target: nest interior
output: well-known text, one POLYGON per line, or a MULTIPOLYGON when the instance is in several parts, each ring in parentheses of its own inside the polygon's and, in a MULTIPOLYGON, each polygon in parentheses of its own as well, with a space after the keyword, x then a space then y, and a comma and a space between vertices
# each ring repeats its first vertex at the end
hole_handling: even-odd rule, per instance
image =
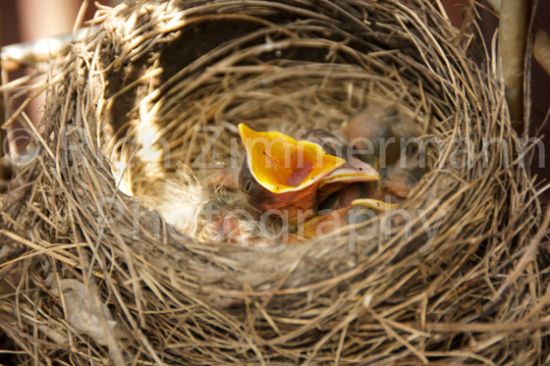
POLYGON ((75 44, 70 54, 52 67, 42 133, 35 138, 41 148, 34 161, 18 170, 17 187, 3 199, 1 269, 6 290, 0 298, 0 328, 13 342, 19 362, 154 364, 334 363, 339 364, 543 364, 548 350, 548 259, 539 244, 543 234, 540 205, 528 171, 529 148, 513 130, 495 65, 473 62, 468 54, 477 38, 452 28, 438 4, 427 0, 246 1, 133 1, 99 11, 92 23, 97 27, 85 42, 75 44), (167 182, 179 182, 181 166, 207 165, 207 170, 231 159, 237 124, 244 121, 259 128, 279 128, 292 135, 317 126, 331 130, 366 105, 371 96, 398 102, 425 130, 429 171, 397 214, 381 215, 348 232, 291 246, 272 248, 205 243, 180 233, 155 211, 142 206, 140 198, 152 196, 167 182), (211 150, 205 148, 218 132, 211 150))

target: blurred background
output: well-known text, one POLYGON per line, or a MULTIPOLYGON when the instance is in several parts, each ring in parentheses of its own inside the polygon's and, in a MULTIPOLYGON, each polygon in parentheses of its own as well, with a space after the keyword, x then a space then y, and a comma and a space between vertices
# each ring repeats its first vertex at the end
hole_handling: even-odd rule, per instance
MULTIPOLYGON (((92 18, 96 10, 96 4, 114 6, 121 0, 101 0, 95 1, 73 0, 1 0, 0 5, 0 46, 36 40, 43 37, 58 35, 71 32, 80 9, 85 4, 83 10, 84 20, 92 18)), ((544 145, 549 147, 543 153, 544 158, 542 163, 535 161, 533 167, 534 172, 540 176, 550 178, 550 169, 546 169, 545 165, 549 162, 550 150, 550 128, 544 126, 543 123, 550 107, 550 77, 537 62, 533 59, 531 84, 532 106, 531 114, 532 118, 531 133, 538 129, 543 128, 544 134, 544 145)), ((550 0, 517 0, 521 1, 530 1, 537 6, 535 13, 534 30, 540 29, 550 34, 550 0)), ((456 27, 460 28, 464 20, 469 15, 464 10, 471 0, 442 0, 451 20, 456 27)), ((481 28, 484 33, 486 41, 490 41, 494 33, 498 21, 488 4, 481 2, 479 9, 481 16, 481 28)), ((10 75, 10 79, 24 74, 24 69, 10 75)), ((30 111, 30 115, 36 120, 37 112, 30 111)), ((494 0, 493 3, 499 3, 499 0, 494 0)))
MULTIPOLYGON (((0 46, 29 41, 44 37, 66 33, 71 31, 79 10, 84 0, 2 0, 0 4, 0 46)), ((469 0, 442 0, 453 23, 459 27, 462 22, 464 5, 469 3, 469 0)), ((122 0, 91 0, 87 6, 85 18, 90 20, 96 9, 95 3, 114 6, 122 0)))
MULTIPOLYGON (((0 45, 3 46, 11 44, 35 40, 42 37, 58 35, 72 31, 72 29, 83 0, 14 0, 8 1, 4 0, 0 2, 0 45)), ((95 1, 90 1, 86 11, 86 18, 88 19, 92 17, 95 11, 95 1)), ((107 5, 112 5, 116 1, 105 0, 101 0, 96 3, 107 5)))

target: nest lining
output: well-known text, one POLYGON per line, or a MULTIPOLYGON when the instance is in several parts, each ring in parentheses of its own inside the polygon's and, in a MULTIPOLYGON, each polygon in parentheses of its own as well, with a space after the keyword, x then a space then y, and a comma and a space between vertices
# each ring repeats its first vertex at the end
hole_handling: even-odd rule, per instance
POLYGON ((543 256, 528 264, 520 260, 538 238, 540 206, 522 158, 527 150, 511 127, 503 92, 492 67, 474 64, 466 55, 469 37, 460 37, 431 1, 288 1, 135 1, 98 12, 94 21, 100 29, 79 45, 54 71, 63 76, 49 86, 43 152, 34 163, 18 172, 20 178, 34 181, 4 199, 2 243, 12 249, 2 271, 19 274, 10 280, 19 284, 15 293, 1 299, 1 328, 23 352, 19 361, 62 360, 67 363, 164 364, 318 363, 367 364, 450 362, 472 364, 543 364, 546 351, 544 309, 549 280, 541 274, 548 265, 543 256), (221 154, 205 157, 210 164, 229 159, 228 147, 237 123, 246 121, 257 127, 273 127, 293 135, 313 126, 332 129, 362 107, 370 94, 397 101, 423 125, 436 146, 428 150, 430 170, 404 206, 401 216, 382 216, 361 225, 354 241, 346 233, 284 248, 242 248, 222 244, 210 245, 183 235, 133 197, 153 196, 167 182, 189 184, 180 164, 191 165, 209 139, 207 127, 217 126, 223 134, 214 147, 221 154), (73 280, 83 284, 88 300, 81 315, 98 334, 76 325, 74 311, 64 303, 71 294, 83 290, 73 280), (485 144, 497 137, 506 143, 485 144))

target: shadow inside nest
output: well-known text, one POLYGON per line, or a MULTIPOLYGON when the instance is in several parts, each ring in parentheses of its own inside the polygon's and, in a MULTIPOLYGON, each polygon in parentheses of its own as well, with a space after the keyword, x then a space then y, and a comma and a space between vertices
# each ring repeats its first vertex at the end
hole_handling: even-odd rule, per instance
MULTIPOLYGON (((170 224, 205 243, 237 243, 244 246, 292 244, 336 231, 340 234, 390 207, 393 201, 402 202, 436 159, 433 148, 419 139, 426 134, 431 117, 429 107, 413 109, 410 104, 414 98, 394 75, 395 68, 380 64, 374 67, 356 54, 380 49, 379 38, 370 43, 345 29, 328 28, 321 20, 305 21, 298 16, 276 12, 261 18, 244 15, 221 16, 195 22, 152 48, 152 53, 128 66, 121 64, 108 78, 107 95, 112 94, 107 112, 111 139, 106 150, 113 161, 115 177, 123 192, 139 197, 148 206, 160 212, 170 224), (383 178, 374 183, 370 177, 362 185, 358 176, 343 178, 339 185, 331 185, 330 194, 321 194, 323 200, 299 209, 303 215, 300 234, 295 235, 296 223, 283 216, 294 213, 280 202, 291 199, 277 194, 278 200, 264 196, 271 204, 259 202, 259 197, 249 197, 239 185, 239 171, 243 171, 244 150, 235 126, 243 122, 261 130, 282 132, 296 139, 308 139, 323 147, 335 142, 343 147, 338 151, 345 159, 374 164, 383 178), (125 93, 119 93, 120 83, 132 83, 153 70, 156 76, 149 79, 147 88, 138 86, 125 93), (374 198, 377 202, 364 202, 367 211, 351 214, 348 208, 354 198, 374 198), (312 221, 308 209, 324 214, 312 221), (387 80, 377 74, 379 66, 387 80), (348 197, 336 197, 343 190, 348 197), (137 104, 139 108, 127 108, 137 104)), ((114 59, 104 58, 104 67, 111 65, 114 59)), ((303 206, 304 197, 297 197, 294 203, 303 206)))

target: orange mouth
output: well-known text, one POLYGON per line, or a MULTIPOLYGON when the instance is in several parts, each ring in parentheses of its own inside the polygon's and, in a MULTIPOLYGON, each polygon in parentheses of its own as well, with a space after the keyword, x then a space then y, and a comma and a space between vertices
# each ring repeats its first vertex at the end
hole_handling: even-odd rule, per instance
POLYGON ((326 153, 321 146, 312 142, 303 140, 298 141, 288 136, 278 132, 262 132, 256 131, 241 123, 239 127, 240 135, 246 150, 248 168, 256 181, 262 186, 271 192, 277 194, 302 190, 315 184, 346 163, 344 159, 326 153))

